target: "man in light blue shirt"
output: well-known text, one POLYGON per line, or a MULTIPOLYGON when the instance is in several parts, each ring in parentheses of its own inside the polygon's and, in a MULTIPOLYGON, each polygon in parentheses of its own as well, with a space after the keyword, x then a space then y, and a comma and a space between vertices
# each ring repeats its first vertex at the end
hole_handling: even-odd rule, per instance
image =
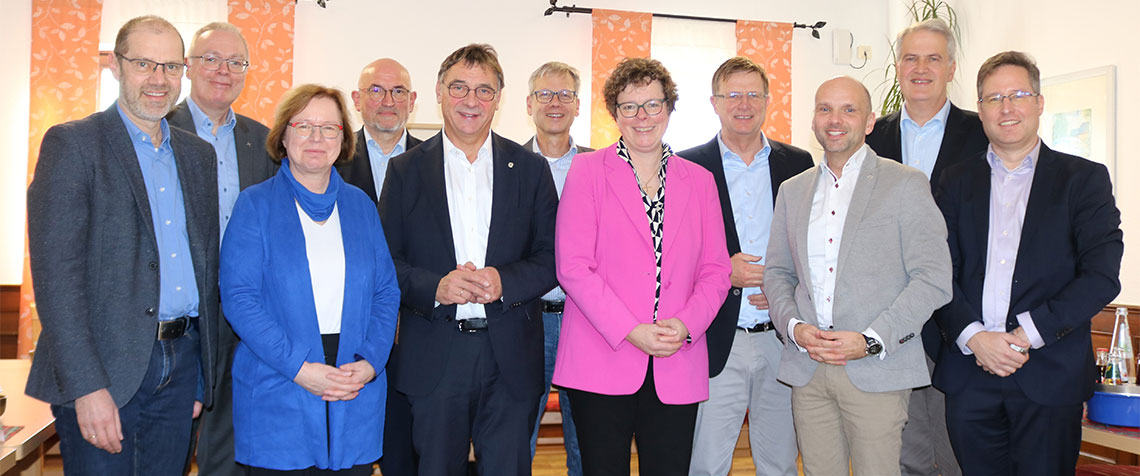
POLYGON ((776 192, 783 181, 811 167, 814 161, 806 151, 769 139, 762 130, 770 99, 767 74, 762 67, 745 57, 735 57, 724 62, 713 75, 711 102, 721 122, 721 133, 704 145, 682 152, 680 156, 695 162, 712 172, 717 184, 724 220, 728 250, 732 264, 732 289, 707 332, 710 370, 710 399, 699 404, 690 469, 690 475, 722 475, 728 473, 745 414, 748 418, 753 461, 758 475, 795 475, 797 449, 795 432, 791 414, 791 389, 776 380, 782 345, 769 317, 767 300, 762 290, 764 264, 776 192))
MULTIPOLYGON (((191 91, 188 99, 166 115, 170 125, 193 133, 213 146, 216 156, 219 229, 223 237, 239 192, 249 186, 264 181, 274 174, 277 168, 266 154, 265 146, 268 129, 254 119, 235 113, 232 106, 243 90, 249 63, 248 47, 239 29, 230 23, 216 22, 202 27, 193 36, 186 59, 187 75, 191 82, 191 91)), ((218 379, 214 392, 213 404, 196 423, 199 427, 196 454, 199 471, 203 474, 226 476, 240 476, 244 470, 234 462, 232 412, 232 391, 231 378, 232 356, 238 341, 227 321, 222 319, 219 328, 219 355, 216 368, 218 379)))
MULTIPOLYGON (((552 61, 542 65, 531 74, 529 81, 529 93, 526 100, 527 111, 536 126, 536 135, 523 146, 545 158, 550 166, 558 194, 561 195, 574 155, 595 150, 577 146, 570 135, 570 128, 579 111, 580 102, 578 96, 581 80, 577 69, 562 62, 552 61)), ((566 295, 560 287, 556 287, 543 297, 544 305, 543 320, 544 328, 545 388, 539 403, 539 418, 535 425, 531 440, 532 458, 535 452, 539 427, 548 399, 554 369, 563 311, 566 295)), ((567 455, 568 476, 582 476, 581 457, 567 392, 558 390, 558 400, 562 418, 563 441, 567 455)))
POLYGON ((411 88, 411 80, 408 71, 398 62, 389 58, 380 58, 366 65, 362 71, 358 83, 358 89, 351 93, 355 109, 361 113, 363 127, 357 132, 356 151, 353 160, 336 168, 345 181, 362 189, 376 202, 382 190, 389 160, 418 145, 421 141, 407 133, 406 124, 413 109, 417 94, 411 88))
MULTIPOLYGON (((988 143, 976 113, 961 110, 948 100, 947 85, 953 80, 956 67, 956 41, 950 28, 943 20, 933 19, 912 25, 901 31, 896 38, 896 72, 904 102, 901 110, 878 119, 866 142, 882 157, 898 161, 922 171, 930 180, 932 188, 936 187, 943 171, 952 165, 969 160, 979 160, 988 143)), ((932 386, 915 389, 911 394, 908 409, 908 421, 903 430, 900 466, 903 476, 953 476, 961 474, 947 435, 945 420, 945 396, 932 386)), ((931 372, 943 344, 933 318, 924 327, 922 336, 931 372)))

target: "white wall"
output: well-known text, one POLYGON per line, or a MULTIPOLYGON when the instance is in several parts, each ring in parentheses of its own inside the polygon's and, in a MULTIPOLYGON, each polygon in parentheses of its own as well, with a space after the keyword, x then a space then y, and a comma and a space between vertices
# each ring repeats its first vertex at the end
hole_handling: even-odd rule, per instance
POLYGON ((1068 0, 1011 0, 1000 2, 973 0, 959 0, 954 2, 963 26, 964 46, 958 69, 958 87, 951 91, 956 104, 976 110, 976 75, 981 63, 994 54, 1008 49, 1028 52, 1036 59, 1043 79, 1112 64, 1117 65, 1116 182, 1115 193, 1118 206, 1122 211, 1125 251, 1121 275, 1123 290, 1116 302, 1140 305, 1140 223, 1140 187, 1135 186, 1140 179, 1140 144, 1132 134, 1140 128, 1140 118, 1131 109, 1140 103, 1140 58, 1131 47, 1137 42, 1132 35, 1135 21, 1140 18, 1140 3, 1133 0, 1086 0, 1076 6, 1068 0))
MULTIPOLYGON (((27 74, 14 74, 0 74, 0 284, 18 284, 22 281, 25 228, 25 195, 27 175, 28 133, 30 82, 27 74)), ((6 2, 4 15, 0 15, 0 37, 5 47, 0 49, 0 62, 9 72, 30 71, 31 23, 31 1, 27 0, 18 2, 6 2)))

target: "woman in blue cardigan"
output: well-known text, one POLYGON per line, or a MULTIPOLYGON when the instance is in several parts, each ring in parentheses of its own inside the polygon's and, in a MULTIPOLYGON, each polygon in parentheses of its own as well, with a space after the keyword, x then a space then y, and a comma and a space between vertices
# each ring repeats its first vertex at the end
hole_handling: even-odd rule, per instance
POLYGON ((282 164, 276 176, 239 194, 221 249, 220 281, 224 314, 241 340, 233 363, 235 458, 254 474, 372 474, 371 463, 381 457, 386 388, 385 367, 393 341, 400 295, 394 269, 374 204, 364 192, 344 182, 332 166, 353 157, 354 135, 344 133, 348 120, 344 99, 339 90, 304 84, 284 95, 267 140, 267 151, 282 164))

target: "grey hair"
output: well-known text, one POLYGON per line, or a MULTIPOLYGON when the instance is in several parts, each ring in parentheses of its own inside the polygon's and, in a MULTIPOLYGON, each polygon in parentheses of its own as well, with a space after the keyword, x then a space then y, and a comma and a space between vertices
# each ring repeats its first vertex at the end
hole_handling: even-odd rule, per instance
POLYGON ((542 65, 531 74, 528 81, 528 86, 530 91, 534 93, 535 83, 538 78, 546 76, 564 74, 570 76, 574 84, 574 88, 575 92, 579 91, 581 87, 581 79, 579 71, 574 67, 562 62, 556 61, 551 61, 542 65))
POLYGON ((952 30, 946 22, 938 18, 931 18, 918 23, 913 24, 903 29, 897 34, 894 45, 896 59, 901 59, 902 51, 902 44, 905 37, 909 34, 918 31, 926 31, 940 34, 945 38, 947 51, 950 61, 956 61, 957 43, 952 30))
POLYGON ((232 24, 225 22, 212 22, 202 27, 194 33, 187 54, 193 54, 197 43, 202 35, 211 31, 222 31, 231 33, 237 36, 241 41, 247 55, 249 54, 249 49, 246 41, 239 28, 232 24))

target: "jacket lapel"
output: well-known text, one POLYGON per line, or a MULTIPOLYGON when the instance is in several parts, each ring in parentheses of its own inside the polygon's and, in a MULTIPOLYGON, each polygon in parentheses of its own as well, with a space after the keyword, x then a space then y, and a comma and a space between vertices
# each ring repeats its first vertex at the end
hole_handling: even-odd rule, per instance
POLYGON ((444 173, 444 154, 442 142, 442 131, 424 144, 425 149, 422 158, 426 163, 421 177, 423 194, 427 197, 429 204, 429 209, 434 211, 434 217, 441 232, 444 241, 442 249, 451 250, 452 259, 454 262, 454 243, 452 231, 450 224, 450 217, 446 193, 446 183, 444 173))
POLYGON ((677 241, 680 232, 685 226, 692 226, 684 220, 692 191, 691 185, 692 180, 688 170, 683 167, 677 157, 672 157, 667 166, 666 172, 665 201, 662 236, 662 251, 663 255, 669 252, 673 244, 677 241))
POLYGON ((842 272, 845 268, 845 262, 851 252, 851 242, 847 238, 854 237, 857 229, 861 223, 875 188, 877 177, 878 156, 868 147, 868 151, 860 168, 857 182, 849 206, 842 233, 843 240, 841 242, 836 266, 838 270, 836 277, 837 283, 842 272))
POLYGON ((635 176, 632 169, 628 163, 616 154, 616 148, 612 146, 604 151, 603 160, 606 170, 606 179, 607 185, 618 199, 618 205, 637 228, 647 232, 637 234, 649 248, 653 248, 649 232, 649 220, 647 216, 635 176))
MULTIPOLYGON (((806 183, 800 194, 794 196, 789 194, 786 219, 789 223, 788 227, 790 235, 795 241, 796 261, 800 267, 799 272, 803 277, 800 281, 802 285, 810 287, 812 280, 810 267, 808 261, 807 241, 813 198, 822 172, 821 165, 817 164, 810 169, 805 176, 806 183)), ((813 322, 817 319, 813 311, 811 318, 813 322)))
POLYGON ((137 206, 141 221, 153 245, 157 247, 155 240, 155 232, 146 188, 134 147, 133 141, 117 110, 117 103, 111 105, 101 116, 104 130, 111 131, 105 137, 108 146, 116 158, 126 177, 137 206))
MULTIPOLYGON (((1036 164, 1025 213, 1023 219, 1019 250, 1031 248, 1026 244, 1030 243, 1041 223, 1047 219, 1050 210, 1056 212, 1059 208, 1053 206, 1052 200, 1060 189, 1057 178, 1057 170, 1054 166, 1056 162, 1053 151, 1042 142, 1036 164)), ((1018 263, 1022 262, 1018 258, 1018 263)))
MULTIPOLYGON (((518 175, 512 154, 508 153, 506 139, 492 132, 492 150, 493 178, 491 216, 488 233, 489 237, 504 236, 503 228, 507 226, 512 209, 511 205, 519 203, 519 194, 518 175)), ((499 241, 488 238, 486 259, 486 264, 497 263, 497 255, 500 248, 496 245, 499 241)))

